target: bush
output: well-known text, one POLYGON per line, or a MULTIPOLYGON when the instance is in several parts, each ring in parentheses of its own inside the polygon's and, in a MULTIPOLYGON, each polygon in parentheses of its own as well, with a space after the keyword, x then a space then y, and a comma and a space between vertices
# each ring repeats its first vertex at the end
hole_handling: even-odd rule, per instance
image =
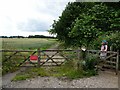
POLYGON ((107 40, 108 44, 108 50, 110 50, 110 46, 112 46, 114 52, 115 51, 119 49, 120 49, 120 32, 114 32, 116 33, 110 32, 105 33, 104 35, 100 36, 95 40, 94 39, 93 43, 89 46, 93 48, 91 49, 99 49, 100 50, 102 40, 107 40))
POLYGON ((112 46, 114 51, 118 51, 116 50, 120 49, 120 32, 115 32, 117 33, 113 33, 109 36, 108 37, 108 43, 109 41, 112 46))
POLYGON ((83 70, 86 70, 84 71, 89 70, 94 70, 97 63, 98 55, 96 54, 92 55, 94 54, 87 54, 87 55, 84 61, 82 61, 82 66, 83 70))
MULTIPOLYGON (((89 47, 91 50, 91 48, 94 49, 99 49, 100 50, 102 40, 107 40, 108 44, 108 49, 110 52, 110 47, 112 47, 112 51, 116 51, 119 50, 120 51, 120 32, 113 32, 115 33, 111 32, 106 32, 108 33, 103 34, 105 35, 99 36, 96 40, 95 39, 89 47)), ((119 70, 120 68, 120 62, 119 64, 119 70)), ((119 58, 120 58, 120 57, 119 56, 119 58)), ((120 52, 119 52, 119 53, 120 53, 120 52)))

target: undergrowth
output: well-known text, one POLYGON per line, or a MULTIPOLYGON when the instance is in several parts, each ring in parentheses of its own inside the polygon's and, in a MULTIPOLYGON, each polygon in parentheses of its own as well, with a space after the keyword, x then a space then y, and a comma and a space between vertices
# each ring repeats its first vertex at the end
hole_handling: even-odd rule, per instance
POLYGON ((51 67, 42 67, 38 68, 36 67, 27 69, 27 70, 16 75, 13 79, 13 81, 21 80, 25 80, 29 78, 33 78, 39 76, 44 77, 48 77, 50 76, 59 78, 66 77, 64 78, 69 79, 71 80, 81 78, 93 76, 97 74, 98 73, 94 70, 84 70, 80 69, 82 70, 77 70, 74 66, 75 63, 74 60, 72 60, 67 62, 63 65, 58 67, 59 66, 51 67))

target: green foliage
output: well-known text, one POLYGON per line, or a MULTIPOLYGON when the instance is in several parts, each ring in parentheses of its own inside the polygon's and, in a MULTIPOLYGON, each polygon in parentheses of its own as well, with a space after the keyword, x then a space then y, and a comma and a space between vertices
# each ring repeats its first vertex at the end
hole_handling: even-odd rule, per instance
POLYGON ((15 66, 19 63, 16 63, 21 59, 24 59, 20 57, 19 56, 19 60, 18 59, 17 61, 18 57, 11 58, 11 59, 5 62, 3 61, 6 60, 5 55, 6 54, 2 53, 2 73, 3 75, 9 72, 14 72, 20 68, 15 66), (11 64, 11 62, 12 62, 12 63, 11 64))
POLYGON ((29 78, 33 78, 39 76, 43 77, 46 76, 51 76, 59 78, 63 78, 63 77, 67 79, 75 79, 80 78, 87 77, 91 76, 96 75, 97 72, 93 71, 95 70, 84 70, 86 71, 82 70, 78 71, 75 67, 76 62, 75 62, 72 60, 67 62, 63 65, 58 67, 48 67, 50 68, 46 67, 36 68, 32 68, 28 69, 23 72, 21 72, 14 77, 13 79, 14 81, 21 80, 25 80, 29 78))
POLYGON ((69 37, 69 32, 71 32, 71 27, 75 24, 73 24, 75 20, 79 15, 80 14, 85 11, 93 5, 93 3, 89 3, 75 2, 71 2, 70 4, 69 2, 65 9, 62 13, 62 15, 60 16, 58 21, 54 21, 53 26, 52 24, 52 29, 48 31, 52 34, 56 34, 58 39, 64 43, 66 44, 64 45, 68 45, 66 46, 73 44, 71 41, 73 40, 71 39, 73 38, 69 37))
POLYGON ((120 50, 120 32, 115 32, 117 33, 113 33, 107 37, 108 44, 109 43, 110 43, 109 47, 111 45, 113 50, 115 51, 120 50))
POLYGON ((110 10, 108 7, 102 4, 97 4, 99 5, 94 5, 94 7, 93 7, 84 13, 80 14, 80 16, 76 19, 73 27, 70 33, 69 34, 70 37, 74 38, 74 40, 72 42, 77 45, 81 46, 85 44, 87 47, 93 40, 97 39, 97 37, 105 33, 106 32, 110 31, 114 31, 116 26, 117 28, 120 26, 115 23, 118 22, 116 23, 120 22, 116 20, 119 19, 118 16, 118 11, 116 11, 113 9, 110 10))
POLYGON ((85 59, 81 64, 82 64, 83 70, 86 70, 84 71, 89 70, 95 70, 95 66, 97 65, 98 57, 98 55, 96 53, 95 55, 91 54, 87 54, 86 58, 85 59))
POLYGON ((31 78, 35 78, 33 77, 39 76, 43 77, 46 76, 50 76, 50 72, 49 74, 45 68, 40 68, 34 67, 36 68, 32 68, 26 69, 26 71, 21 72, 16 75, 12 80, 12 81, 16 81, 25 80, 31 78))
POLYGON ((25 80, 31 77, 29 74, 24 74, 20 75, 16 75, 12 80, 12 81, 16 81, 25 80))
POLYGON ((119 15, 120 15, 119 3, 104 3, 106 2, 98 3, 89 3, 81 2, 77 3, 73 2, 74 3, 69 3, 66 7, 58 21, 55 21, 53 24, 53 28, 50 30, 51 34, 56 34, 59 41, 63 41, 61 42, 68 47, 68 46, 72 46, 75 47, 84 45, 88 46, 89 45, 100 36, 107 32, 112 31, 112 32, 117 31, 119 31, 120 25, 120 19, 119 15), (118 6, 113 6, 116 4, 118 6))
POLYGON ((108 32, 104 34, 105 35, 100 36, 95 40, 93 42, 90 46, 95 49, 100 49, 102 40, 107 40, 108 44, 108 50, 110 50, 110 46, 112 46, 112 50, 115 51, 119 50, 120 48, 120 32, 108 32))
POLYGON ((30 74, 31 72, 34 77, 35 73, 37 76, 45 77, 43 76, 49 76, 50 73, 46 72, 47 71, 43 68, 33 68, 29 70, 30 74))
POLYGON ((80 19, 76 19, 76 23, 75 23, 73 28, 72 29, 72 30, 69 34, 70 37, 74 38, 74 40, 72 42, 77 45, 81 46, 86 44, 87 46, 90 42, 90 41, 97 37, 99 35, 97 27, 96 29, 93 22, 92 24, 91 22, 94 18, 94 17, 82 15, 79 16, 82 16, 83 18, 79 20, 80 19))
POLYGON ((74 79, 86 77, 96 75, 97 72, 95 72, 92 70, 85 70, 87 71, 82 70, 78 71, 79 70, 75 69, 75 67, 63 66, 58 69, 58 73, 54 74, 53 75, 53 76, 62 77, 66 77, 68 79, 74 79))

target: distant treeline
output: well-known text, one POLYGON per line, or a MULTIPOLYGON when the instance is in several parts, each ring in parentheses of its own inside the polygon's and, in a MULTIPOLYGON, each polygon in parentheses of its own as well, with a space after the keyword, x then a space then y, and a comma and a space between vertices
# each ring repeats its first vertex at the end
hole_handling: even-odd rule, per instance
POLYGON ((6 36, 0 36, 0 38, 56 38, 51 36, 38 35, 29 35, 28 37, 20 36, 8 36, 10 37, 6 36))
POLYGON ((56 38, 54 37, 41 35, 29 35, 28 38, 56 38))

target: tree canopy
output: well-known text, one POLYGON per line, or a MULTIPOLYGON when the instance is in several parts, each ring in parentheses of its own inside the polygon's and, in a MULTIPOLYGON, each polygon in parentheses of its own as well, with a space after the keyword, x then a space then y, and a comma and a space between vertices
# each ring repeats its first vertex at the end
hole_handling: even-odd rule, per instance
POLYGON ((120 14, 119 3, 100 3, 76 2, 71 2, 73 3, 68 3, 68 4, 63 12, 58 21, 54 21, 52 28, 49 32, 52 34, 57 34, 57 36, 58 40, 64 42, 65 45, 70 46, 80 46, 84 45, 88 46, 91 43, 101 35, 105 34, 107 32, 111 32, 109 33, 106 34, 110 34, 112 32, 115 32, 120 30, 120 17, 119 19, 120 14), (117 6, 114 6, 115 5, 117 6))

